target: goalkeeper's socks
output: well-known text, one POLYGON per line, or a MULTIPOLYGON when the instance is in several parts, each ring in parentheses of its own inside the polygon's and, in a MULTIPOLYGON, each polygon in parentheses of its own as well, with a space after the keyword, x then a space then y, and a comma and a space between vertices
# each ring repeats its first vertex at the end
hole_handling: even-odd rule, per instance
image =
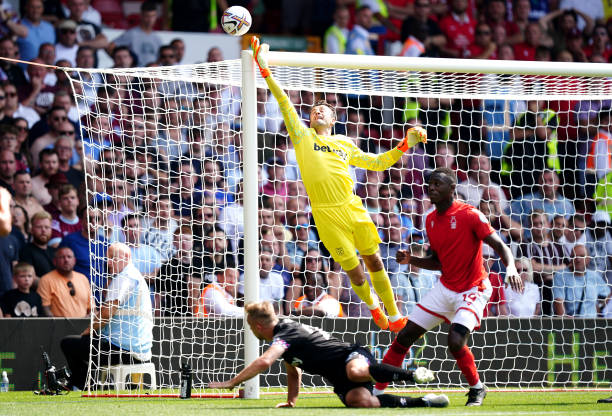
MULTIPOLYGON (((402 345, 398 342, 396 338, 391 345, 386 353, 383 358, 383 364, 387 364, 391 365, 395 367, 401 367, 404 359, 409 349, 409 348, 402 345)), ((380 391, 384 390, 388 386, 388 382, 376 382, 375 388, 380 391)))
POLYGON ((378 306, 378 301, 373 298, 369 284, 367 280, 363 284, 358 286, 352 282, 351 283, 352 288, 362 301, 366 303, 366 304, 370 310, 376 309, 379 305, 378 306))
POLYGON ((382 394, 377 396, 376 396, 379 400, 381 407, 390 408, 395 408, 399 407, 403 408, 414 407, 427 407, 428 403, 420 397, 415 398, 411 397, 403 396, 397 396, 389 394, 382 394))
POLYGON ((400 315, 396 303, 395 298, 389 278, 385 269, 384 268, 378 271, 370 271, 370 275, 373 287, 384 305, 388 315, 393 317, 400 315))
POLYGON ((455 359, 459 368, 464 376, 465 376, 467 381, 470 386, 478 385, 480 381, 475 362, 474 357, 467 345, 466 344, 463 348, 455 352, 451 352, 455 359))
POLYGON ((412 371, 409 371, 402 368, 383 363, 374 363, 369 366, 369 371, 372 378, 377 382, 386 382, 405 381, 414 382, 414 379, 412 371))

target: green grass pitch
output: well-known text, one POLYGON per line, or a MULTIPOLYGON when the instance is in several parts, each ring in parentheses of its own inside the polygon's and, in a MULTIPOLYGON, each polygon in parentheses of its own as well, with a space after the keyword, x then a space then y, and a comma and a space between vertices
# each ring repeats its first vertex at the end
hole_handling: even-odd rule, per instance
POLYGON ((455 392, 447 393, 451 401, 450 407, 443 409, 346 409, 334 395, 305 395, 300 397, 297 407, 292 409, 274 409, 275 404, 284 400, 284 395, 263 396, 258 400, 230 399, 196 399, 184 400, 167 398, 83 398, 78 392, 62 396, 37 396, 30 392, 12 392, 0 394, 0 415, 50 415, 55 416, 68 415, 72 416, 83 415, 91 416, 98 415, 129 416, 139 415, 156 416, 202 415, 207 416, 275 415, 316 416, 371 414, 391 415, 404 414, 427 415, 492 415, 496 416, 559 415, 584 416, 589 415, 612 415, 612 404, 597 404, 597 399, 610 396, 612 391, 589 392, 578 391, 573 392, 490 392, 481 408, 465 408, 465 394, 455 392))

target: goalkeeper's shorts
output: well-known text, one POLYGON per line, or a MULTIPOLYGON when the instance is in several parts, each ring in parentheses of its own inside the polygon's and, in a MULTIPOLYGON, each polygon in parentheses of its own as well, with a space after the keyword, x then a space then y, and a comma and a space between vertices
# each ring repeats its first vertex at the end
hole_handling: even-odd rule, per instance
POLYGON ((363 255, 370 255, 377 252, 381 239, 371 218, 363 206, 361 199, 354 195, 346 205, 320 208, 313 207, 312 212, 320 239, 333 257, 346 271, 354 269, 359 263, 356 251, 363 255))

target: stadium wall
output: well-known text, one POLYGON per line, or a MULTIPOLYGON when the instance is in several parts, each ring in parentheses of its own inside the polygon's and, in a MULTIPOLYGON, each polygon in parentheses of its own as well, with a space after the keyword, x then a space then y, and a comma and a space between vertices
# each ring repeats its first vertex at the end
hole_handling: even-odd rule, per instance
MULTIPOLYGON (((612 339, 612 322, 608 320, 560 319, 491 319, 483 320, 480 330, 475 332, 470 342, 482 377, 489 386, 562 388, 581 387, 609 387, 612 380, 612 356, 607 353, 607 340, 612 339)), ((43 369, 41 357, 42 348, 48 352, 54 365, 59 368, 66 364, 58 343, 66 335, 79 334, 89 323, 89 319, 8 319, 0 320, 1 343, 0 348, 0 371, 7 371, 13 390, 33 390, 38 388, 43 369)), ((217 369, 228 367, 222 343, 183 342, 179 349, 179 340, 187 338, 197 340, 218 338, 220 331, 227 334, 222 342, 232 346, 242 343, 242 319, 229 319, 185 320, 184 325, 164 325, 164 318, 158 318, 155 327, 154 357, 162 357, 155 363, 158 370, 158 384, 179 386, 179 374, 162 370, 170 368, 178 369, 181 358, 192 360, 192 367, 203 369, 195 378, 195 387, 209 381, 208 375, 217 369)), ((427 334, 413 350, 405 366, 424 365, 438 372, 438 380, 441 387, 462 382, 453 360, 442 361, 446 356, 446 327, 439 332, 427 334)), ((373 353, 380 359, 393 338, 388 331, 368 332, 370 325, 369 319, 307 319, 306 323, 322 327, 347 341, 376 346, 373 353)), ((279 379, 277 374, 281 373, 280 362, 268 374, 261 377, 261 386, 278 385, 279 379)), ((317 377, 304 376, 304 385, 319 385, 323 382, 317 377)))

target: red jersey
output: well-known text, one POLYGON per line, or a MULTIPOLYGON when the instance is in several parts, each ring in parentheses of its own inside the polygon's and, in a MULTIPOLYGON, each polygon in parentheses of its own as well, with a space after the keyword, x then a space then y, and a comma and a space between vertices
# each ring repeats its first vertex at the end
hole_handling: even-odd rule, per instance
POLYGON ((495 232, 484 215, 471 205, 455 200, 452 205, 444 214, 439 214, 436 209, 428 215, 426 221, 426 231, 431 248, 436 254, 442 266, 441 283, 450 290, 460 293, 476 286, 484 288, 481 284, 486 279, 487 274, 483 265, 482 242, 485 238, 495 232))
POLYGON ((56 215, 52 220, 52 225, 51 223, 52 231, 52 239, 58 238, 61 239, 65 236, 71 233, 76 232, 80 232, 82 229, 82 224, 79 218, 77 217, 76 221, 71 221, 67 220, 60 215, 56 215))
POLYGON ((514 48, 515 60, 531 61, 535 61, 536 48, 526 43, 515 44, 514 48))
POLYGON ((471 44, 474 42, 475 28, 476 24, 475 20, 466 14, 464 18, 462 18, 452 13, 451 13, 442 18, 439 24, 440 28, 446 37, 448 42, 447 47, 462 52, 471 44))

